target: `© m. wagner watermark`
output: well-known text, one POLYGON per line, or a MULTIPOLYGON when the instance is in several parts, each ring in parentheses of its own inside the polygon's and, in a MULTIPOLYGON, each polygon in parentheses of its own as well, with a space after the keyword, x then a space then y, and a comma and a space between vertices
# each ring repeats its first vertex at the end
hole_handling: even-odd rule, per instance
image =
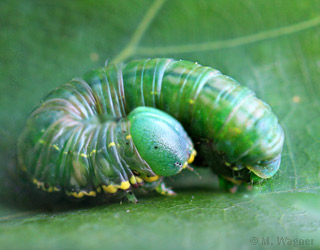
POLYGON ((296 238, 282 237, 278 236, 280 237, 273 237, 275 238, 269 237, 251 237, 250 239, 250 243, 251 245, 268 246, 273 246, 271 245, 280 246, 290 246, 294 247, 303 246, 313 246, 315 243, 315 239, 308 239, 296 238))

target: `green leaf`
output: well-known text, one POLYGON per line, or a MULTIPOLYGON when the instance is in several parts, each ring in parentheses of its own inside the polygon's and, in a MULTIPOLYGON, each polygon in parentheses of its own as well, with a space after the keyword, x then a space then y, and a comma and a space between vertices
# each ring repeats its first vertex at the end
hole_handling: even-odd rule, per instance
POLYGON ((38 249, 75 248, 82 249, 93 248, 168 249, 175 248, 194 249, 233 248, 292 247, 296 239, 300 247, 319 247, 320 209, 320 156, 318 152, 320 147, 320 74, 320 2, 315 0, 243 0, 239 1, 225 0, 210 1, 200 0, 109 1, 99 0, 92 1, 4 0, 0 3, 0 164, 0 246, 4 249, 34 248, 38 249), (217 179, 207 172, 202 172, 202 181, 196 176, 184 176, 173 183, 178 189, 178 197, 161 197, 157 195, 141 197, 139 204, 93 204, 71 203, 38 193, 33 195, 16 174, 16 141, 28 114, 47 92, 74 77, 83 75, 86 71, 103 65, 105 61, 117 62, 146 57, 169 57, 194 61, 216 68, 254 90, 260 98, 270 104, 284 128, 286 136, 281 168, 275 176, 254 187, 252 191, 229 194, 217 188, 217 179))

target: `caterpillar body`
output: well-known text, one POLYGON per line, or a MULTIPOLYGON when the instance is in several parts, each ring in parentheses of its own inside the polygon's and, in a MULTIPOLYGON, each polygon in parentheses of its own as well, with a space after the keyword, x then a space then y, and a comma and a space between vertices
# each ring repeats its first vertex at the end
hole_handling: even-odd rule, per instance
POLYGON ((193 62, 163 58, 132 61, 128 63, 112 64, 89 72, 81 79, 75 79, 51 92, 37 108, 30 114, 25 128, 18 142, 18 153, 20 166, 37 186, 46 191, 62 191, 73 197, 96 196, 99 192, 111 195, 127 195, 130 199, 135 200, 133 192, 136 188, 155 189, 163 194, 171 195, 175 193, 163 184, 163 177, 176 174, 193 162, 196 153, 189 135, 196 144, 196 149, 199 153, 199 162, 207 164, 217 173, 234 180, 250 180, 250 175, 266 178, 272 177, 279 168, 284 138, 283 131, 270 107, 255 96, 254 92, 241 85, 231 78, 210 67, 205 67, 193 62))

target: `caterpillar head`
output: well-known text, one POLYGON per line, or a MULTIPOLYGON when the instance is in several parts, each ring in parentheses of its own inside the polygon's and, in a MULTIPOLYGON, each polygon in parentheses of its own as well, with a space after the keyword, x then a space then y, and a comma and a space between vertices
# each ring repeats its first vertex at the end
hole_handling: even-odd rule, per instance
POLYGON ((139 154, 150 167, 155 174, 161 176, 170 176, 178 173, 190 163, 191 163, 196 155, 192 142, 179 122, 168 114, 154 108, 146 107, 138 107, 129 114, 128 118, 131 123, 130 132, 134 144, 139 154))

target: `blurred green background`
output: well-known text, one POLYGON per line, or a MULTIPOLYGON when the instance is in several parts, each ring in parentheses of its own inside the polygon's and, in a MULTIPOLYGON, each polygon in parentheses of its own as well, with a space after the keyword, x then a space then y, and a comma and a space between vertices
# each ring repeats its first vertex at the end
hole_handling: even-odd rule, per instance
POLYGON ((0 5, 0 249, 89 249, 113 248, 124 249, 214 249, 221 248, 258 249, 271 247, 291 248, 290 243, 278 245, 278 237, 314 239, 313 246, 303 246, 309 249, 320 247, 320 114, 320 2, 316 0, 220 0, 213 1, 197 0, 161 0, 145 1, 137 0, 117 1, 97 0, 93 1, 31 0, 1 0, 0 5), (195 61, 218 69, 254 90, 259 97, 270 104, 284 128, 286 136, 281 168, 273 178, 254 187, 253 191, 231 194, 217 189, 217 179, 209 173, 202 172, 203 182, 194 175, 173 182, 179 195, 170 198, 153 195, 140 198, 139 204, 73 204, 52 200, 53 205, 47 205, 41 193, 35 197, 22 186, 15 173, 16 162, 15 153, 16 141, 28 114, 47 92, 76 76, 81 76, 90 69, 102 66, 106 60, 116 62, 140 58, 161 56, 195 61))

